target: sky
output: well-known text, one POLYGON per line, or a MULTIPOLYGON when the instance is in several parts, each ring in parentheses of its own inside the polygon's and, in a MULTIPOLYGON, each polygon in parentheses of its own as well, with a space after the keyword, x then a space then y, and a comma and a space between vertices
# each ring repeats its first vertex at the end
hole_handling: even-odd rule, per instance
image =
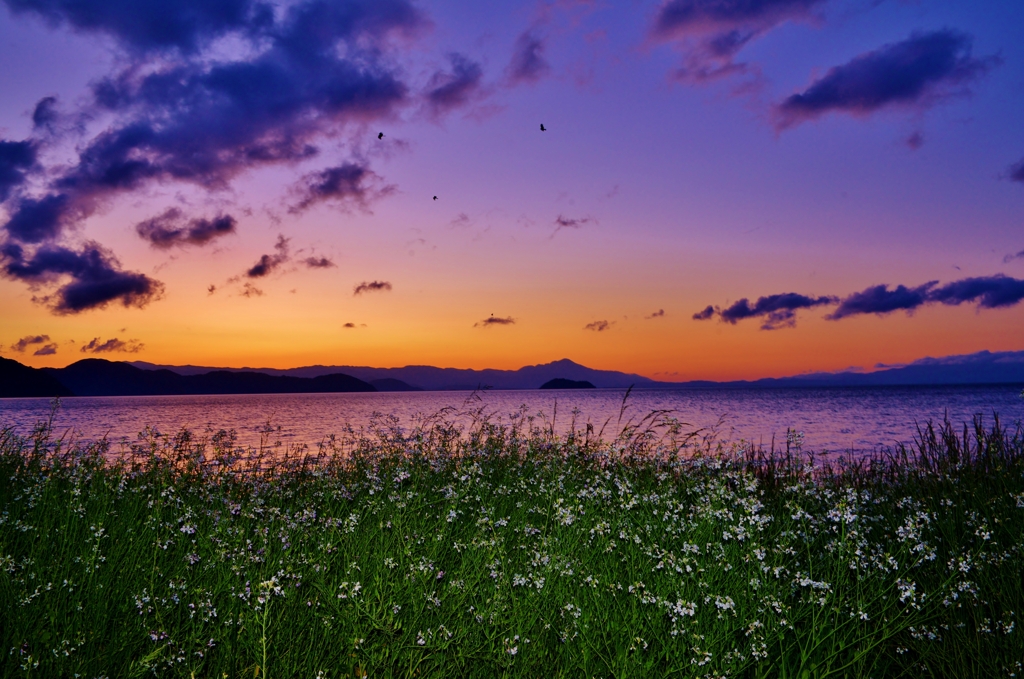
POLYGON ((903 364, 926 357, 1024 348, 1024 6, 1013 0, 973 3, 918 0, 564 0, 484 3, 400 0, 163 0, 0 0, 0 355, 34 366, 63 366, 86 357, 231 367, 293 367, 316 364, 510 369, 567 358, 591 367, 632 372, 660 380, 745 379, 903 364))

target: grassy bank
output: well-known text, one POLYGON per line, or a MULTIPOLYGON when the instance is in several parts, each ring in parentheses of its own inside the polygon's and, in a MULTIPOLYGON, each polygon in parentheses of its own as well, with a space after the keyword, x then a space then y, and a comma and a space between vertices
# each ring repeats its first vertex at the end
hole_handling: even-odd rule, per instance
POLYGON ((285 451, 272 443, 243 455, 230 432, 144 434, 126 450, 72 444, 43 423, 31 438, 0 432, 0 675, 13 676, 355 677, 360 676, 708 676, 793 677, 917 675, 970 677, 1021 676, 1024 641, 1017 619, 1024 611, 1024 437, 996 425, 923 430, 917 446, 858 465, 816 463, 796 446, 769 454, 742 446, 726 448, 657 414, 603 440, 586 425, 563 437, 522 412, 498 422, 475 416, 463 427, 443 413, 405 432, 388 419, 325 441, 317 450, 285 451))

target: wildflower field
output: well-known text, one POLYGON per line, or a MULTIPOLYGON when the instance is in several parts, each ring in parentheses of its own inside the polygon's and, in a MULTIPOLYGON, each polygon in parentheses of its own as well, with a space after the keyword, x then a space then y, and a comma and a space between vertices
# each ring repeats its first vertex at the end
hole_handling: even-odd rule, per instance
POLYGON ((781 452, 743 445, 726 446, 657 412, 604 438, 587 424, 560 435, 542 419, 520 412, 502 418, 441 412, 406 429, 387 417, 327 439, 316 449, 289 450, 268 441, 257 449, 242 450, 231 432, 161 434, 147 430, 130 446, 78 445, 43 422, 29 438, 0 430, 0 675, 7 677, 668 677, 1021 677, 1024 641, 1017 619, 1024 611, 1024 433, 995 423, 922 428, 917 442, 854 464, 807 455, 794 435, 781 452))

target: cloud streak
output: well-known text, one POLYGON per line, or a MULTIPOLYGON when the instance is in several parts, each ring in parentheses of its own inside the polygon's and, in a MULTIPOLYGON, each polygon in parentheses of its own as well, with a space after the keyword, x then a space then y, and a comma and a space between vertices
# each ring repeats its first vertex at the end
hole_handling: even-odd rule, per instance
POLYGON ((673 42, 683 54, 683 62, 673 75, 676 80, 688 83, 701 83, 733 75, 748 73, 751 69, 747 64, 737 61, 737 55, 746 45, 786 22, 805 20, 811 17, 813 11, 828 0, 666 0, 657 11, 649 36, 656 42, 673 42))
POLYGON ((173 208, 156 217, 139 223, 135 227, 138 235, 156 249, 169 249, 173 247, 203 246, 222 236, 236 233, 237 221, 232 215, 220 215, 212 219, 199 218, 187 220, 180 209, 173 208))
POLYGON ((392 283, 385 281, 364 281, 355 286, 353 294, 355 296, 370 292, 375 292, 392 291, 392 283))
POLYGON ((492 315, 492 316, 476 323, 474 323, 473 327, 484 327, 503 326, 515 324, 516 320, 512 317, 496 317, 492 315))
POLYGON ((614 325, 615 321, 599 320, 585 325, 583 329, 596 332, 602 332, 610 329, 614 325))
POLYGON ((133 339, 126 342, 117 338, 113 338, 102 342, 98 336, 80 348, 81 353, 90 353, 94 354, 120 352, 133 353, 137 353, 144 348, 145 345, 133 339))
POLYGON ((940 30, 925 33, 917 32, 901 42, 888 44, 874 51, 861 54, 845 64, 833 68, 802 92, 791 95, 774 108, 776 129, 785 129, 833 112, 865 116, 882 109, 897 107, 925 107, 966 87, 987 72, 995 62, 994 58, 978 59, 971 56, 971 36, 952 30, 940 30))
POLYGON ((548 74, 552 68, 543 55, 547 44, 535 31, 529 30, 519 35, 515 43, 511 59, 506 71, 508 82, 514 85, 528 83, 535 83, 548 74))
POLYGON ((288 210, 294 214, 303 211, 318 203, 329 202, 343 207, 353 205, 366 211, 370 203, 393 193, 397 188, 393 185, 383 185, 380 177, 364 165, 350 162, 305 175, 298 184, 295 190, 300 196, 298 202, 288 210))
POLYGON ((289 245, 290 239, 286 238, 280 234, 274 247, 276 251, 274 254, 264 254, 260 258, 254 265, 245 272, 245 276, 249 278, 260 278, 265 277, 270 274, 284 264, 290 260, 289 245))
POLYGON ((47 335, 38 335, 34 336, 25 336, 10 346, 11 350, 22 353, 32 346, 37 345, 45 345, 33 353, 33 355, 50 355, 56 353, 57 344, 53 343, 49 343, 51 338, 47 335))
POLYGON ((480 65, 457 53, 452 53, 448 56, 451 68, 450 72, 437 72, 432 76, 425 94, 425 99, 433 115, 437 116, 466 105, 481 92, 483 72, 480 65))

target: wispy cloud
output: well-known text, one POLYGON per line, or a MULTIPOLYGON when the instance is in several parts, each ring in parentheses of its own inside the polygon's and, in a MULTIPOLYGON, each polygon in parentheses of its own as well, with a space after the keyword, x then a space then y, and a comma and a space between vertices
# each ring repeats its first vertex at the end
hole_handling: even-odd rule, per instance
POLYGON ((525 31, 519 35, 514 45, 512 57, 506 71, 506 75, 510 84, 534 83, 549 73, 551 68, 544 56, 546 43, 535 29, 525 31))
POLYGON ((579 229, 588 224, 595 223, 597 220, 590 216, 575 218, 570 218, 560 214, 554 221, 555 228, 551 235, 552 239, 561 229, 579 229))
POLYGON ((775 107, 776 127, 781 130, 832 112, 841 112, 862 116, 890 107, 924 107, 954 93, 966 91, 967 86, 982 76, 997 61, 993 58, 978 59, 971 56, 971 36, 952 30, 940 30, 924 33, 915 33, 903 41, 885 45, 877 50, 859 55, 846 64, 831 69, 802 92, 791 95, 775 107))
POLYGON ((683 55, 682 63, 673 75, 676 80, 689 83, 701 83, 733 75, 748 73, 753 69, 747 64, 737 60, 738 53, 749 43, 787 22, 809 19, 815 9, 825 4, 827 0, 666 0, 658 10, 650 34, 655 42, 673 42, 683 55))
POLYGON ((337 266, 335 262, 328 258, 323 256, 319 257, 311 256, 302 260, 306 267, 314 269, 333 268, 337 266))
POLYGON ((284 264, 290 260, 289 245, 290 239, 286 238, 282 235, 279 235, 274 247, 276 251, 274 254, 264 254, 260 258, 253 266, 246 271, 245 275, 250 278, 259 278, 267 276, 284 264))
POLYGON ((473 327, 487 327, 511 325, 516 323, 515 319, 511 317, 496 317, 492 315, 490 317, 476 323, 474 323, 473 327))
POLYGON ((222 236, 236 233, 237 221, 232 215, 220 215, 212 219, 201 218, 187 219, 180 209, 172 208, 157 217, 138 223, 135 228, 136 232, 153 247, 159 249, 169 249, 176 246, 183 247, 188 245, 203 246, 222 236))
POLYGON ((131 353, 137 353, 143 349, 145 345, 135 340, 123 341, 117 338, 114 338, 104 341, 97 337, 81 347, 80 350, 83 353, 93 353, 91 354, 120 352, 131 353))
POLYGON ((363 164, 352 162, 347 163, 304 175, 292 191, 298 195, 298 202, 288 210, 293 213, 301 212, 319 203, 329 203, 339 207, 354 206, 367 211, 371 203, 395 192, 395 185, 385 185, 379 175, 363 164))
POLYGON ((372 281, 368 282, 364 281, 354 287, 354 297, 368 292, 391 291, 392 289, 392 283, 385 281, 372 281))
POLYGON ((608 330, 614 325, 615 321, 599 320, 585 325, 583 329, 586 330, 598 332, 602 332, 608 330))
POLYGON ((437 115, 444 114, 455 108, 463 107, 475 99, 482 91, 483 70, 479 64, 458 53, 449 53, 450 71, 438 71, 431 78, 425 94, 425 99, 432 114, 437 115))
MULTIPOLYGON (((722 321, 732 324, 744 319, 757 317, 762 319, 761 330, 772 330, 795 326, 797 310, 834 304, 839 300, 835 297, 829 296, 814 297, 790 292, 759 297, 752 306, 746 297, 723 309, 713 309, 711 313, 716 313, 722 321)), ((708 307, 693 316, 699 321, 712 317, 707 311, 712 307, 708 307)))
POLYGON ((9 347, 15 352, 23 353, 32 346, 39 345, 43 345, 32 354, 38 356, 55 354, 57 349, 57 343, 51 343, 49 335, 36 335, 34 336, 27 336, 20 339, 9 347))
POLYGON ((651 319, 664 317, 666 315, 664 309, 658 309, 658 310, 645 317, 645 319, 651 319))

